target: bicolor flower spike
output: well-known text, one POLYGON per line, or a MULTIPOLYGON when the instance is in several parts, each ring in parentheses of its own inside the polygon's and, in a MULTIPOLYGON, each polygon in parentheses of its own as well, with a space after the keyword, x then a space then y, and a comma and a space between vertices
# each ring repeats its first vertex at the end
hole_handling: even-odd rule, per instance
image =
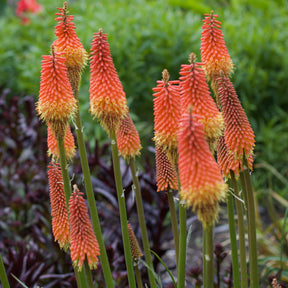
POLYGON ((169 188, 174 190, 178 189, 177 175, 175 166, 167 156, 165 152, 161 146, 156 145, 156 176, 157 188, 157 192, 162 191, 167 191, 169 188))
POLYGON ((135 261, 136 261, 143 256, 143 254, 139 246, 137 239, 131 226, 130 223, 127 224, 128 228, 129 239, 131 250, 131 254, 134 262, 135 261))
POLYGON ((60 165, 54 162, 51 162, 48 167, 49 188, 50 194, 51 209, 52 223, 52 230, 55 240, 58 241, 59 245, 61 249, 67 250, 70 244, 70 229, 66 203, 62 177, 60 165))
POLYGON ((90 65, 91 78, 90 81, 90 112, 93 116, 98 118, 101 124, 106 130, 109 135, 112 131, 116 131, 122 117, 128 113, 128 110, 126 98, 123 88, 118 76, 114 65, 112 59, 109 45, 107 41, 107 34, 104 34, 100 28, 99 32, 94 34, 91 50, 90 65))
POLYGON ((117 143, 118 147, 119 153, 125 160, 130 161, 128 160, 140 154, 140 151, 142 147, 140 141, 139 135, 133 122, 128 112, 123 118, 121 118, 120 124, 116 132, 117 143))
POLYGON ((221 23, 217 19, 218 15, 214 14, 212 10, 210 14, 205 14, 205 18, 203 21, 204 23, 202 27, 201 40, 201 59, 204 64, 204 68, 207 76, 209 80, 215 80, 219 75, 221 70, 227 78, 233 70, 233 64, 231 59, 227 48, 225 43, 223 34, 221 30, 221 23))
POLYGON ((157 82, 157 87, 153 88, 154 94, 153 93, 154 99, 153 98, 154 106, 154 139, 156 146, 161 146, 165 151, 170 159, 174 164, 176 162, 177 154, 177 132, 178 126, 181 110, 180 103, 180 99, 179 80, 169 81, 169 74, 165 68, 162 73, 163 80, 157 82))
POLYGON ((100 254, 99 245, 93 230, 93 228, 89 217, 87 208, 83 197, 83 193, 79 191, 76 185, 74 185, 74 190, 70 198, 69 203, 70 218, 71 236, 71 243, 70 247, 71 253, 71 258, 73 262, 74 267, 81 271, 84 260, 87 259, 90 269, 96 269, 98 262, 98 258, 97 258, 100 254))
MULTIPOLYGON (((74 137, 72 133, 69 125, 67 125, 64 140, 65 153, 67 160, 70 160, 75 156, 76 152, 74 137)), ((47 131, 48 137, 47 135, 48 151, 48 155, 50 158, 50 156, 57 161, 60 157, 59 152, 57 141, 54 136, 48 123, 47 127, 47 131)))
POLYGON ((223 76, 217 79, 218 93, 222 109, 222 111, 225 123, 225 130, 224 132, 225 142, 229 150, 234 156, 236 159, 243 160, 244 154, 247 160, 253 155, 253 149, 255 145, 255 136, 244 110, 242 107, 232 83, 228 77, 223 76))
POLYGON ((203 63, 196 63, 196 55, 192 52, 189 57, 189 60, 191 64, 187 65, 188 64, 181 65, 180 78, 180 90, 181 100, 182 114, 188 112, 191 106, 193 110, 193 114, 201 116, 201 121, 204 127, 205 135, 208 139, 215 139, 223 134, 224 126, 224 122, 223 117, 221 113, 216 106, 215 102, 211 96, 208 84, 207 84, 204 70, 200 67, 203 63))
POLYGON ((54 46, 52 46, 52 55, 44 55, 41 64, 41 77, 39 97, 36 109, 41 119, 50 124, 51 129, 56 138, 60 137, 64 137, 68 121, 74 114, 76 106, 77 100, 74 98, 72 90, 67 74, 67 69, 64 63, 66 59, 60 56, 62 54, 54 51, 54 46))
POLYGON ((67 66, 68 70, 69 79, 71 83, 73 90, 79 89, 79 85, 81 72, 83 67, 87 64, 88 54, 83 47, 83 46, 75 31, 76 29, 75 25, 72 21, 74 17, 73 15, 68 15, 68 5, 66 1, 65 1, 62 8, 56 8, 61 12, 56 14, 57 18, 55 20, 59 22, 55 29, 55 34, 57 38, 53 43, 57 52, 63 52, 63 57, 65 57, 65 65, 67 66))
POLYGON ((190 113, 186 113, 182 116, 178 133, 178 150, 179 156, 178 165, 181 188, 180 195, 182 200, 186 201, 187 207, 192 206, 193 211, 197 213, 199 219, 204 226, 213 224, 213 221, 217 219, 219 206, 219 202, 225 197, 227 187, 223 180, 220 170, 209 148, 209 146, 205 139, 204 135, 203 124, 196 120, 197 116, 190 113))

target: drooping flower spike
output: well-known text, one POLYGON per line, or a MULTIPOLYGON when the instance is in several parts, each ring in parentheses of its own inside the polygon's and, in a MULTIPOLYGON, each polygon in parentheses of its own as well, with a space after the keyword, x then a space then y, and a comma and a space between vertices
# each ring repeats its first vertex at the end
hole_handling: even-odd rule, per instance
POLYGON ((60 248, 67 250, 70 245, 70 229, 66 203, 61 170, 60 165, 54 162, 51 162, 48 167, 49 188, 50 194, 51 209, 52 223, 52 230, 54 237, 55 241, 58 241, 60 248))
POLYGON ((253 153, 253 149, 255 145, 255 136, 245 112, 242 107, 232 83, 228 77, 222 76, 217 79, 218 93, 222 109, 222 111, 225 123, 225 130, 224 132, 225 142, 229 150, 234 156, 237 159, 242 161, 244 155, 247 160, 251 157, 253 153))
POLYGON ((101 124, 106 130, 109 135, 110 135, 112 131, 116 131, 122 117, 128 113, 128 110, 126 98, 123 88, 118 76, 114 65, 112 59, 109 45, 107 41, 107 34, 104 34, 100 28, 99 32, 94 34, 91 50, 90 65, 91 78, 90 79, 90 112, 93 116, 98 118, 101 124))
POLYGON ((68 121, 74 114, 76 107, 77 100, 74 98, 71 86, 67 74, 67 69, 64 63, 65 58, 61 57, 61 53, 55 52, 53 45, 51 51, 51 55, 44 55, 41 64, 41 77, 39 97, 36 109, 41 119, 50 124, 51 129, 56 138, 65 136, 66 128, 68 121))
POLYGON ((87 63, 88 55, 76 33, 76 28, 74 23, 72 22, 74 17, 73 15, 68 15, 68 5, 66 1, 65 1, 62 8, 56 8, 61 12, 56 14, 57 16, 55 20, 59 22, 55 29, 55 34, 57 38, 53 43, 54 47, 57 52, 63 52, 63 57, 65 57, 65 64, 68 69, 68 75, 74 92, 79 89, 80 78, 82 69, 87 63))
POLYGON ((127 226, 128 226, 129 239, 130 243, 131 253, 133 260, 134 261, 136 261, 143 256, 143 254, 139 246, 137 239, 131 226, 129 222, 128 222, 127 226))
POLYGON ((169 81, 169 74, 165 68, 162 73, 163 80, 157 82, 157 87, 153 88, 154 94, 153 93, 154 99, 153 98, 154 106, 154 139, 156 146, 162 147, 165 151, 173 163, 175 163, 177 158, 177 132, 179 120, 181 114, 180 99, 179 80, 169 81))
POLYGON ((140 151, 142 147, 140 141, 139 135, 133 122, 128 112, 123 118, 121 118, 120 124, 116 132, 117 143, 119 152, 125 160, 130 161, 128 160, 140 154, 140 151))
POLYGON ((190 113, 184 113, 181 119, 178 135, 178 148, 179 158, 178 162, 179 176, 181 185, 181 189, 180 193, 181 199, 186 201, 187 207, 191 207, 197 214, 204 227, 213 224, 213 221, 217 219, 218 214, 219 202, 224 198, 227 187, 224 182, 219 168, 209 148, 209 146, 205 139, 203 127, 197 116, 190 113))
MULTIPOLYGON (((69 125, 67 125, 64 141, 65 153, 65 155, 68 161, 72 159, 75 156, 76 152, 75 143, 74 138, 69 125)), ((47 127, 47 131, 48 137, 47 135, 48 151, 48 156, 51 157, 56 160, 56 161, 60 159, 59 151, 57 141, 54 136, 48 123, 47 127)))
POLYGON ((203 22, 201 37, 201 59, 204 64, 204 69, 209 80, 214 81, 220 74, 220 70, 228 78, 233 70, 233 64, 231 59, 227 48, 225 43, 223 34, 221 30, 221 23, 217 19, 218 15, 214 14, 212 10, 210 14, 205 14, 205 18, 203 22))
POLYGON ((74 266, 80 271, 82 270, 82 266, 86 257, 88 262, 90 269, 96 269, 98 262, 98 258, 97 258, 100 254, 99 245, 93 230, 92 224, 89 217, 87 207, 86 207, 82 191, 81 193, 75 184, 74 186, 74 190, 71 197, 69 201, 71 240, 70 251, 71 249, 71 258, 74 266))
POLYGON ((205 73, 202 67, 203 63, 196 62, 196 55, 192 52, 189 57, 190 64, 185 64, 181 65, 180 76, 180 87, 181 103, 182 113, 188 113, 189 107, 193 107, 193 114, 201 115, 201 121, 203 125, 206 137, 210 140, 213 140, 219 137, 223 133, 224 127, 224 121, 221 113, 218 109, 210 93, 209 87, 206 81, 205 73))

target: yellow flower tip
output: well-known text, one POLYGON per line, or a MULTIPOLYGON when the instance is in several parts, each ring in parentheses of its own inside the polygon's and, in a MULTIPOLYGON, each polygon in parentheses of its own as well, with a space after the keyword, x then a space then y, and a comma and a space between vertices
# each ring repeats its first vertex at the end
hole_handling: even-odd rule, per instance
POLYGON ((199 219, 204 223, 217 219, 219 201, 223 200, 227 187, 223 180, 220 169, 215 161, 208 144, 205 139, 203 127, 202 123, 194 120, 198 116, 186 113, 182 116, 178 133, 178 148, 179 158, 178 162, 180 183, 181 183, 181 192, 180 190, 181 199, 185 200, 188 207, 192 205, 192 209, 198 214, 199 219))
POLYGON ((129 161, 129 159, 134 158, 136 157, 134 156, 140 155, 140 151, 142 147, 140 141, 139 135, 133 122, 128 112, 124 117, 121 118, 120 124, 116 132, 117 144, 119 152, 119 153, 125 160, 129 161))
POLYGON ((188 58, 188 60, 190 64, 195 63, 197 58, 196 54, 192 52, 192 54, 191 52, 188 58))
POLYGON ((127 103, 125 94, 114 65, 112 59, 109 45, 107 41, 107 34, 104 34, 100 28, 100 32, 94 34, 91 50, 90 65, 91 78, 90 79, 90 113, 99 119, 100 123, 106 130, 109 135, 112 131, 116 131, 122 117, 128 113, 127 103))
POLYGON ((167 156, 165 152, 164 150, 163 152, 163 147, 156 145, 156 176, 157 188, 157 192, 161 191, 165 191, 169 188, 173 189, 174 190, 178 189, 178 184, 176 170, 175 166, 167 156))
POLYGON ((87 208, 84 201, 83 194, 78 190, 77 185, 74 185, 74 190, 70 198, 69 203, 70 218, 71 236, 71 243, 70 247, 71 253, 71 258, 74 266, 80 271, 81 271, 83 263, 86 258, 91 269, 96 269, 98 261, 98 257, 100 253, 99 245, 93 230, 92 224, 89 217, 87 208))
MULTIPOLYGON (((74 138, 69 125, 67 125, 64 140, 65 154, 68 161, 72 159, 75 156, 76 152, 75 143, 74 138)), ((47 130, 48 138, 47 136, 48 150, 48 154, 49 158, 50 156, 57 161, 60 157, 59 152, 57 141, 51 130, 49 123, 47 123, 47 130)))
POLYGON ((67 211, 65 196, 61 171, 60 165, 54 162, 49 163, 48 170, 49 187, 51 208, 52 226, 52 230, 54 237, 55 241, 57 241, 61 249, 67 250, 70 245, 70 229, 68 216, 67 211))
POLYGON ((137 262, 139 258, 141 258, 143 255, 139 246, 139 244, 132 228, 130 224, 129 223, 127 224, 128 228, 129 240, 130 243, 131 253, 133 261, 137 262))

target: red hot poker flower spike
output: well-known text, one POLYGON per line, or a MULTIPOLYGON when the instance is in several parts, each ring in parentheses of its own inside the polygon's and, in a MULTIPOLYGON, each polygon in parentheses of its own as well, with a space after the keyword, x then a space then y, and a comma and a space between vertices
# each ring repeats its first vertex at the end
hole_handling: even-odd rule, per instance
POLYGON ((132 257, 135 262, 137 262, 139 258, 141 258, 143 255, 139 246, 137 239, 131 226, 130 223, 127 224, 128 226, 129 240, 130 244, 132 257))
POLYGON ((187 112, 191 106, 193 110, 193 114, 196 114, 202 116, 201 122, 202 122, 204 128, 205 134, 209 139, 214 139, 219 137, 223 133, 224 127, 224 121, 222 115, 218 109, 210 93, 209 87, 207 83, 204 71, 200 66, 203 63, 195 63, 196 55, 192 52, 189 57, 191 64, 187 65, 181 65, 180 78, 180 90, 181 100, 182 114, 187 112))
POLYGON ((162 73, 163 77, 163 81, 157 81, 157 87, 153 88, 154 94, 153 93, 154 99, 153 98, 154 106, 154 134, 155 132, 154 140, 157 146, 161 146, 165 151, 173 163, 175 163, 177 156, 177 132, 179 119, 181 111, 180 104, 180 98, 179 81, 169 81, 169 72, 165 69, 162 73))
POLYGON ((219 205, 219 201, 224 198, 227 187, 223 181, 220 170, 209 148, 204 136, 203 125, 197 121, 193 120, 198 116, 186 113, 182 117, 180 124, 178 135, 178 148, 179 158, 178 163, 181 188, 180 194, 181 199, 185 200, 188 207, 192 205, 193 211, 197 212, 199 219, 202 223, 205 226, 217 219, 219 205))
POLYGON ((140 141, 139 135, 133 122, 128 112, 123 118, 121 118, 120 124, 117 130, 116 135, 118 148, 119 152, 125 160, 128 160, 140 154, 140 151, 142 147, 140 141))
POLYGON ((62 177, 60 165, 54 162, 51 162, 48 167, 49 168, 48 172, 49 182, 50 197, 51 207, 52 225, 52 229, 55 241, 58 241, 60 248, 67 250, 70 244, 70 231, 69 222, 66 203, 64 190, 62 177))
POLYGON ((91 51, 90 64, 91 79, 90 80, 90 112, 94 117, 98 117, 102 126, 103 125, 109 135, 111 131, 116 131, 121 119, 128 111, 125 94, 113 63, 108 42, 107 41, 107 34, 104 34, 100 28, 99 33, 95 33, 93 38, 91 51))
MULTIPOLYGON (((67 125, 64 141, 65 153, 67 160, 71 160, 75 155, 76 154, 75 143, 74 138, 69 125, 67 125)), ((48 155, 50 156, 57 161, 60 157, 59 152, 57 141, 54 136, 48 123, 47 131, 48 137, 47 144, 48 142, 48 155)))
POLYGON ((74 266, 78 268, 79 271, 81 271, 84 260, 87 258, 90 269, 96 269, 98 261, 97 255, 98 257, 100 254, 99 245, 93 230, 93 228, 89 217, 87 208, 85 204, 84 198, 81 196, 84 194, 79 191, 76 185, 74 185, 74 190, 71 197, 69 201, 70 218, 71 234, 71 244, 70 248, 71 252, 71 257, 74 266))
POLYGON ((221 23, 216 18, 219 16, 214 14, 212 10, 210 14, 205 14, 206 17, 203 21, 201 43, 201 59, 205 66, 204 67, 207 76, 209 80, 212 80, 219 76, 220 71, 228 77, 233 69, 233 65, 225 43, 223 34, 221 30, 221 23))
POLYGON ((255 138, 254 133, 251 127, 245 112, 242 107, 232 83, 229 78, 224 76, 217 79, 217 87, 219 87, 218 93, 220 101, 222 107, 222 111, 225 123, 225 129, 224 134, 225 138, 225 142, 230 152, 231 151, 237 159, 242 160, 244 155, 248 159, 252 155, 255 144, 255 138))
POLYGON ((65 59, 61 57, 59 53, 55 52, 52 45, 52 55, 44 55, 41 66, 41 80, 40 85, 39 100, 36 108, 40 118, 49 123, 55 137, 64 137, 68 120, 73 116, 76 106, 77 100, 74 98, 72 90, 67 74, 67 69, 64 63, 65 59))

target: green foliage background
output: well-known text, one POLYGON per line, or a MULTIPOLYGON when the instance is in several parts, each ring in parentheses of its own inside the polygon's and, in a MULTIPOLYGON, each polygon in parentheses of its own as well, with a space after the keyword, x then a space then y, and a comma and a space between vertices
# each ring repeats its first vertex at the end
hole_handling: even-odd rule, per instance
MULTIPOLYGON (((132 1, 118 0, 100 1, 77 0, 69 2, 70 12, 74 17, 78 35, 87 51, 90 50, 93 34, 101 28, 107 33, 115 65, 127 96, 129 106, 143 142, 143 146, 150 144, 153 136, 153 104, 152 89, 156 84, 156 80, 161 79, 161 73, 164 68, 168 69, 172 79, 178 78, 181 64, 187 63, 189 53, 193 52, 197 54, 200 62, 200 43, 203 14, 214 10, 219 16, 226 43, 235 66, 233 80, 240 99, 256 134, 255 165, 265 161, 274 167, 285 177, 288 173, 288 95, 288 64, 287 51, 288 31, 287 2, 280 0, 259 0, 247 1, 229 0, 209 1, 161 0, 157 1, 139 0, 132 1)), ((39 89, 41 56, 49 53, 50 45, 55 39, 54 31, 56 7, 62 7, 63 1, 39 1, 44 8, 41 14, 29 16, 31 20, 30 25, 23 25, 15 15, 15 5, 7 4, 0 17, 0 86, 11 89, 16 92, 34 94, 36 102, 39 89)), ((84 71, 80 97, 81 110, 86 137, 91 140, 96 137, 102 141, 105 137, 103 131, 89 115, 89 67, 84 71)), ((255 180, 256 189, 260 187, 268 187, 269 170, 256 169, 255 180)), ((281 182, 274 178, 274 184, 283 196, 288 192, 281 182)))

